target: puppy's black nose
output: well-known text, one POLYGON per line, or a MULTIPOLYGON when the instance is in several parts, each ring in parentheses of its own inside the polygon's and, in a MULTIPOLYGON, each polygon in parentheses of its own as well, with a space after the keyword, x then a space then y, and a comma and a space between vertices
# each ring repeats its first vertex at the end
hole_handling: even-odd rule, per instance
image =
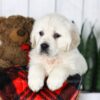
POLYGON ((47 50, 49 47, 50 46, 46 43, 42 43, 41 46, 42 51, 43 50, 47 50))

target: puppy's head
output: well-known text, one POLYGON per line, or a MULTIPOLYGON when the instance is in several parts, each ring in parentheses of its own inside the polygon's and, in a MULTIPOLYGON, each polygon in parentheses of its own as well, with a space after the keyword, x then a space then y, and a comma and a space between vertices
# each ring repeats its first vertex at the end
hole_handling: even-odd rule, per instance
POLYGON ((47 16, 46 16, 36 21, 30 38, 31 38, 32 48, 34 48, 35 49, 37 53, 42 54, 46 54, 52 56, 54 56, 58 54, 63 52, 67 52, 75 48, 77 48, 77 47, 80 42, 79 34, 78 33, 76 27, 77 26, 68 20, 63 16, 56 14, 52 14, 47 16))

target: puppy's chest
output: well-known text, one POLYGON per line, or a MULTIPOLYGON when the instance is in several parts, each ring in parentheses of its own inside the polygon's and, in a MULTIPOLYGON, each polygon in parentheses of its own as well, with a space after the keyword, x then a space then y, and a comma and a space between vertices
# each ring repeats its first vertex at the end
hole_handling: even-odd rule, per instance
POLYGON ((56 67, 63 61, 59 58, 45 58, 45 56, 43 60, 41 60, 44 68, 45 68, 45 69, 48 75, 55 67, 56 67))

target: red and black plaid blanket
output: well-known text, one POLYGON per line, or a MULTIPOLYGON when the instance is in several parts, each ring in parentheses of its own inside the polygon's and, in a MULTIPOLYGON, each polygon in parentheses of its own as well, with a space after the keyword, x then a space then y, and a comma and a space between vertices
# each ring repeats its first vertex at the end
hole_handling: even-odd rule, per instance
POLYGON ((9 68, 5 70, 0 70, 0 97, 4 100, 76 100, 77 94, 78 96, 79 90, 80 80, 81 80, 79 75, 74 75, 76 76, 70 77, 68 78, 67 82, 65 82, 63 86, 60 89, 53 92, 48 89, 46 85, 46 83, 42 90, 37 93, 32 92, 29 88, 27 84, 27 68, 25 67, 15 67, 13 68, 9 68))

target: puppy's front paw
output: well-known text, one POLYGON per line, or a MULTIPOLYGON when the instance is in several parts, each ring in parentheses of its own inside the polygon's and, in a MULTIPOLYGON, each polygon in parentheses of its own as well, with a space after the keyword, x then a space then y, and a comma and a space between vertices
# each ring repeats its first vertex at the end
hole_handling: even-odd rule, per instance
POLYGON ((49 89, 53 91, 59 89, 63 84, 64 80, 60 78, 57 76, 52 76, 54 77, 49 77, 47 81, 47 85, 49 89))
POLYGON ((42 79, 38 78, 37 79, 33 80, 35 79, 29 79, 28 83, 29 87, 33 92, 37 92, 43 87, 44 83, 44 81, 42 79))

